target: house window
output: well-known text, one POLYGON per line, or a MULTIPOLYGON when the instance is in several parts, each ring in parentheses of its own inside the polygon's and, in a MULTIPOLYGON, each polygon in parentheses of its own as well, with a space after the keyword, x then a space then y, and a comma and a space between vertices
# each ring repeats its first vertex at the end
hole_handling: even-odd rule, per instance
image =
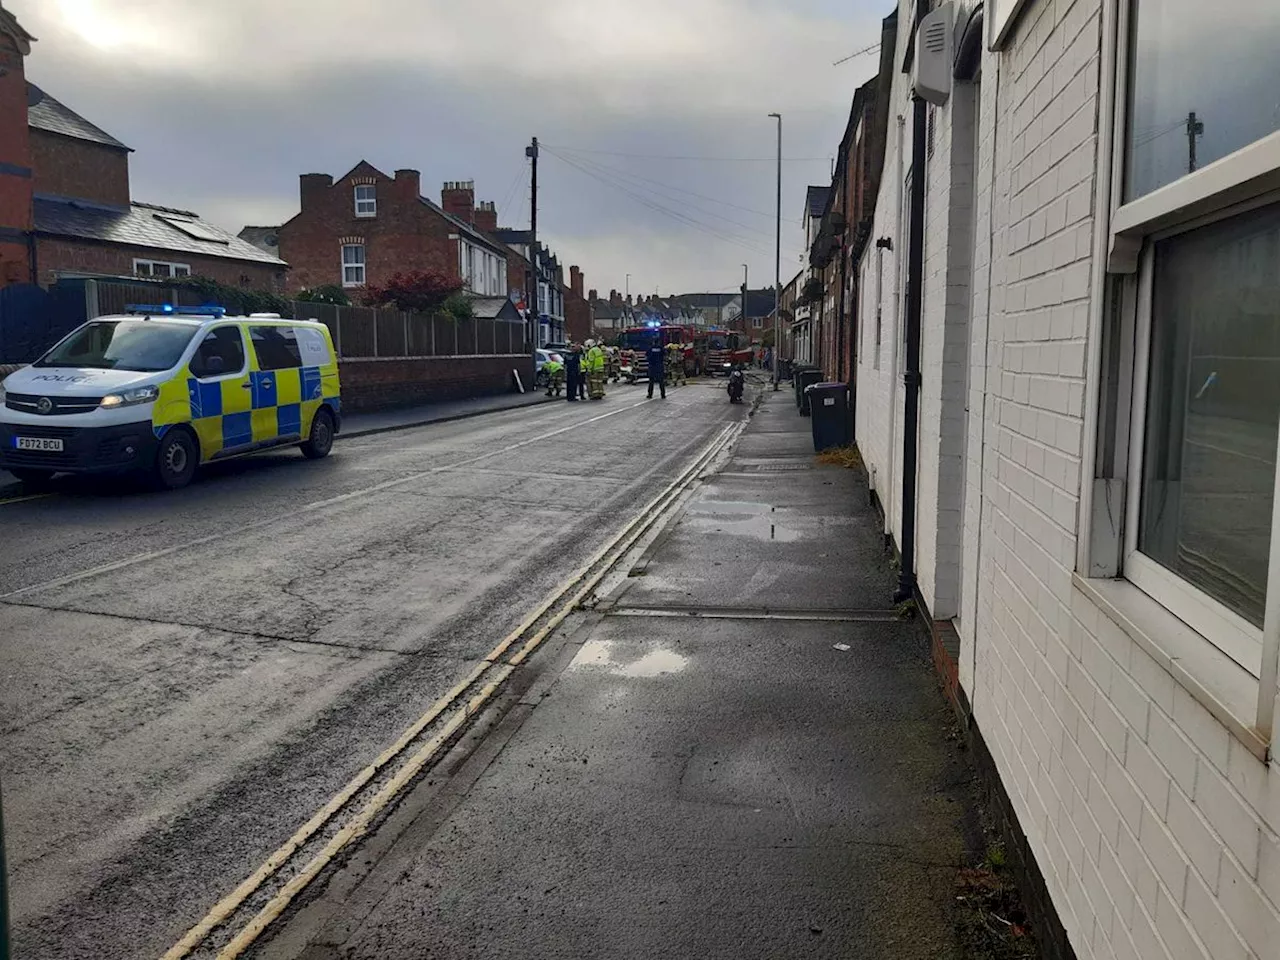
POLYGON ((1280 198, 1255 185, 1280 177, 1280 115, 1261 93, 1275 88, 1275 66, 1262 52, 1280 46, 1280 19, 1257 15, 1252 0, 1224 0, 1227 10, 1190 0, 1134 0, 1129 7, 1128 82, 1116 123, 1120 204, 1113 214, 1113 248, 1140 248, 1136 273, 1124 281, 1121 312, 1137 333, 1127 442, 1128 503, 1123 575, 1255 675, 1259 674, 1264 626, 1268 592, 1280 588, 1269 560, 1273 537, 1280 400, 1280 198), (1248 34, 1222 32, 1220 24, 1250 22, 1248 34), (1244 44, 1261 59, 1256 63, 1235 45, 1244 44), (1201 165, 1220 160, 1207 180, 1201 165), (1222 70, 1225 57, 1241 69, 1222 70))
POLYGON ((762 329, 764 326, 764 318, 760 317, 752 318, 752 327, 755 329, 762 329))
POLYGON ((376 186, 371 184, 356 185, 354 189, 355 209, 355 215, 359 218, 372 218, 376 216, 377 209, 376 186))
POLYGON ((365 246, 361 244, 345 244, 342 248, 342 278, 344 287, 354 287, 366 285, 366 259, 365 246))
POLYGON ((143 259, 135 259, 133 263, 134 275, 142 277, 166 278, 185 277, 190 276, 191 270, 189 264, 143 259))

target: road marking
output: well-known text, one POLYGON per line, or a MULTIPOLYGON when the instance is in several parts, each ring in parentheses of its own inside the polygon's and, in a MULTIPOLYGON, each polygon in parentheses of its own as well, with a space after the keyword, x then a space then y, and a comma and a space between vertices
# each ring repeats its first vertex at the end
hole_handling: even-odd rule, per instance
POLYGON ((413 779, 431 757, 575 608, 658 519, 679 500, 680 495, 744 428, 745 421, 724 426, 668 486, 576 571, 557 587, 472 670, 470 674, 441 698, 390 747, 360 773, 243 882, 217 905, 163 956, 161 960, 181 960, 199 947, 214 929, 225 922, 312 837, 330 821, 365 786, 493 667, 495 676, 469 704, 452 716, 444 728, 410 759, 347 826, 248 923, 218 955, 218 960, 230 960, 241 955, 345 846, 365 833, 374 817, 394 799, 400 788, 413 779), (586 577, 588 583, 504 665, 497 662, 535 624, 586 577), (592 568, 608 559, 603 568, 590 577, 592 568))
POLYGON ((413 780, 444 745, 448 743, 470 717, 474 716, 514 671, 515 667, 505 666, 465 706, 456 711, 438 734, 429 741, 386 783, 353 820, 342 828, 316 856, 274 896, 217 956, 217 960, 233 960, 243 954, 306 886, 348 846, 367 832, 372 822, 407 784, 413 780))
POLYGON ((5 499, 0 499, 0 506, 8 505, 53 497, 52 493, 40 493, 42 494, 21 495, 5 499))
POLYGON ((646 401, 638 403, 602 414, 474 457, 391 480, 308 504, 298 509, 241 525, 232 530, 212 534, 169 547, 136 555, 63 577, 0 594, 0 600, 6 600, 39 591, 58 588, 195 548, 235 537, 300 516, 418 481, 424 478, 487 460, 536 443, 540 443, 570 431, 629 411, 644 405, 646 401))
POLYGON ((264 862, 256 871, 220 902, 172 948, 164 954, 163 960, 174 960, 190 953, 219 925, 227 920, 243 902, 277 871, 348 802, 432 723, 488 669, 489 664, 483 661, 403 733, 401 737, 353 779, 264 862))

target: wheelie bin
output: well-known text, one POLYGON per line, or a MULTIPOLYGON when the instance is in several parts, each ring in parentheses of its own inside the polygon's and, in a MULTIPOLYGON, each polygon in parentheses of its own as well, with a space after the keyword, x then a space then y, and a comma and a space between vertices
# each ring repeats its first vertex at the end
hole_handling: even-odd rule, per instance
POLYGON ((851 443, 848 403, 848 386, 841 382, 826 382, 810 385, 806 391, 811 413, 811 427, 815 453, 820 453, 829 449, 846 446, 851 443))
POLYGON ((808 393, 808 388, 822 381, 822 372, 815 368, 809 368, 799 372, 797 385, 799 393, 799 411, 802 416, 810 416, 810 401, 808 393))

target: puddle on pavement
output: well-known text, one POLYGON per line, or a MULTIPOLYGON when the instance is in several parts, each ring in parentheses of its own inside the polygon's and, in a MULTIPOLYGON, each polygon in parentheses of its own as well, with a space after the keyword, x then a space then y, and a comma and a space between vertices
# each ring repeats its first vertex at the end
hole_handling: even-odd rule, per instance
POLYGON ((629 662, 622 662, 615 659, 613 654, 614 642, 606 640, 586 641, 571 663, 571 668, 590 666, 602 666, 615 675, 630 678, 650 678, 682 671, 688 664, 688 658, 666 649, 651 650, 639 659, 629 662))

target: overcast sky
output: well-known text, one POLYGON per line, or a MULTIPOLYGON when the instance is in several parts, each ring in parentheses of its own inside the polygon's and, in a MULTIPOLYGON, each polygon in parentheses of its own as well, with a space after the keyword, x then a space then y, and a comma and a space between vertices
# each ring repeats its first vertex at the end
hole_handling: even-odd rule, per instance
POLYGON ((362 158, 389 172, 404 166, 422 170, 424 192, 438 201, 443 180, 475 179, 478 199, 496 201, 502 225, 528 226, 528 172, 523 150, 534 134, 546 145, 540 169, 540 233, 566 261, 583 265, 589 287, 622 289, 630 272, 632 293, 728 290, 741 282, 743 262, 750 264, 752 287, 772 281, 775 128, 768 112, 784 113, 783 280, 799 270, 804 187, 827 182, 854 89, 877 70, 874 52, 837 67, 831 62, 879 40, 880 20, 894 8, 890 0, 363 0, 8 0, 5 4, 38 39, 27 62, 29 79, 136 150, 131 162, 133 199, 193 209, 225 228, 280 223, 297 212, 299 172, 345 173, 362 158))

